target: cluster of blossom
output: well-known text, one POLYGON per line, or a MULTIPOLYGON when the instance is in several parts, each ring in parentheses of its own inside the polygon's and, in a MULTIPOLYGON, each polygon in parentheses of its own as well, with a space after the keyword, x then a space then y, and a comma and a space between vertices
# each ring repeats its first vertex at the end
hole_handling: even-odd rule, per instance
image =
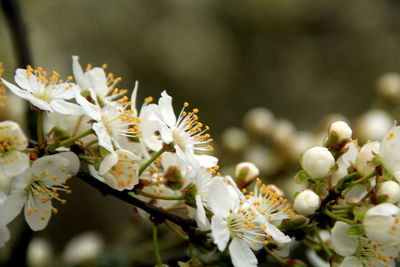
POLYGON ((294 208, 297 213, 307 216, 313 221, 313 230, 309 230, 309 241, 314 242, 314 235, 319 235, 318 230, 323 229, 330 231, 330 238, 321 243, 323 250, 320 254, 333 265, 337 264, 343 267, 356 266, 395 266, 395 261, 400 251, 399 241, 400 213, 399 203, 400 199, 400 156, 398 152, 400 148, 400 126, 393 126, 381 141, 368 142, 360 147, 352 137, 352 130, 345 122, 339 121, 331 125, 323 146, 317 146, 309 149, 302 156, 300 162, 303 170, 298 173, 296 177, 297 182, 306 184, 307 189, 297 194, 294 201, 294 208))
POLYGON ((189 109, 189 104, 185 102, 178 116, 174 112, 171 98, 164 90, 156 105, 151 97, 147 97, 141 107, 137 107, 137 82, 130 98, 126 97, 127 91, 116 87, 121 79, 105 71, 106 65, 99 67, 88 66, 83 71, 77 57, 73 57, 73 74, 63 81, 57 72, 48 73, 41 68, 16 69, 15 84, 1 80, 12 93, 30 102, 32 109, 38 113, 38 142, 28 140, 17 123, 10 121, 0 122, 0 174, 11 181, 7 191, 0 194, 0 246, 10 238, 7 226, 22 210, 28 225, 35 231, 45 229, 52 214, 56 214, 59 210, 53 206, 55 202, 65 203, 61 193, 71 194, 71 188, 66 184, 69 179, 77 175, 81 168, 113 189, 137 196, 153 205, 166 209, 184 204, 188 215, 196 219, 199 229, 210 233, 210 237, 221 252, 228 246, 234 266, 257 266, 257 259, 253 252, 273 242, 277 244, 287 244, 292 240, 277 227, 285 220, 296 216, 278 188, 265 185, 257 178, 258 172, 254 165, 247 163, 238 166, 235 179, 219 174, 218 158, 204 154, 212 149, 209 128, 200 122, 197 108, 189 109), (238 187, 236 181, 246 181, 246 185, 252 180, 256 181, 253 191, 238 187))

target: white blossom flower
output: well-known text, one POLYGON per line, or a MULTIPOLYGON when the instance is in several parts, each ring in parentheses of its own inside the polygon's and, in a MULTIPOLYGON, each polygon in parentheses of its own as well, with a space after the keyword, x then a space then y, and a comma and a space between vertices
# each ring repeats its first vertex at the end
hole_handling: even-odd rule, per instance
POLYGON ((27 169, 16 177, 12 184, 12 191, 0 209, 0 225, 5 225, 12 221, 19 213, 23 206, 26 221, 32 230, 36 231, 44 229, 48 223, 52 212, 57 214, 57 209, 53 208, 52 201, 53 199, 65 204, 66 200, 60 198, 59 191, 64 191, 70 193, 69 187, 65 185, 66 181, 77 173, 79 169, 79 160, 75 154, 71 152, 64 152, 58 154, 42 157, 33 162, 32 166, 27 169))
MULTIPOLYGON (((68 115, 72 115, 83 114, 81 109, 78 105, 66 101, 74 98, 75 94, 80 90, 75 84, 61 80, 59 80, 59 74, 55 71, 51 77, 47 77, 47 72, 40 68, 34 69, 28 65, 27 69, 17 69, 15 76, 15 80, 18 86, 12 84, 3 79, 0 80, 16 95, 29 101, 33 105, 42 110, 46 111, 55 112, 68 115)), ((73 77, 68 77, 68 81, 73 77)))
POLYGON ((21 130, 18 124, 14 122, 10 121, 4 121, 0 123, 0 172, 7 176, 14 176, 22 172, 29 164, 29 156, 22 151, 29 145, 27 139, 21 130))
POLYGON ((206 155, 198 155, 194 152, 201 151, 208 151, 213 149, 208 143, 212 141, 209 134, 204 132, 208 131, 208 127, 199 122, 197 113, 199 109, 195 109, 191 112, 183 111, 189 104, 185 102, 184 106, 177 119, 172 106, 172 99, 164 90, 157 106, 159 111, 151 116, 151 120, 157 122, 162 141, 167 144, 173 143, 176 153, 180 159, 189 164, 194 161, 198 162, 202 167, 209 168, 213 167, 217 164, 218 159, 212 156, 206 155))
POLYGON ((140 158, 131 152, 124 150, 118 150, 111 153, 104 158, 100 164, 98 173, 91 165, 90 171, 93 176, 104 182, 113 188, 120 191, 125 190, 131 190, 139 181, 140 158))
POLYGON ((382 244, 396 245, 400 243, 400 209, 396 206, 390 203, 382 203, 371 208, 367 211, 363 223, 366 234, 369 239, 382 244))
POLYGON ((86 115, 95 121, 92 126, 93 129, 97 136, 99 141, 99 145, 103 147, 110 152, 114 151, 114 145, 118 146, 117 138, 121 136, 128 137, 135 137, 138 135, 136 126, 137 118, 132 115, 132 111, 126 108, 132 103, 128 102, 126 97, 122 98, 116 102, 111 102, 102 106, 96 101, 95 105, 91 103, 85 98, 77 93, 76 98, 77 102, 80 104, 86 115))
POLYGON ((210 229, 210 223, 206 215, 206 209, 210 209, 208 202, 208 194, 210 187, 211 183, 213 180, 213 174, 205 169, 199 169, 197 174, 195 175, 194 180, 197 189, 197 193, 195 197, 196 205, 195 217, 198 225, 201 229, 210 229))
POLYGON ((268 239, 273 239, 280 243, 287 243, 292 240, 285 235, 274 225, 274 221, 278 221, 290 217, 290 213, 287 206, 278 195, 268 189, 268 187, 261 187, 259 191, 257 186, 257 191, 245 196, 238 191, 235 187, 231 185, 231 179, 218 177, 213 179, 209 186, 208 197, 208 204, 213 214, 211 222, 212 237, 219 250, 223 251, 231 238, 232 240, 229 246, 230 255, 234 266, 257 266, 257 259, 251 250, 257 250, 268 244, 268 239))
POLYGON ((281 196, 279 190, 276 186, 261 184, 261 180, 257 178, 257 181, 254 190, 245 196, 246 200, 250 201, 259 215, 261 227, 265 232, 266 234, 271 236, 274 240, 280 243, 287 243, 291 241, 290 237, 281 232, 276 226, 281 224, 282 220, 290 218, 294 216, 294 212, 290 209, 291 205, 287 203, 287 200, 281 196))
POLYGON ((343 222, 337 221, 332 229, 332 245, 336 253, 341 256, 345 257, 343 261, 340 265, 340 267, 352 267, 375 266, 379 267, 395 266, 394 260, 399 252, 399 249, 393 246, 386 245, 377 243, 361 236, 351 236, 348 234, 350 226, 343 222))
POLYGON ((320 198, 316 193, 309 189, 306 189, 298 194, 295 199, 294 202, 294 210, 300 214, 303 215, 307 216, 313 214, 320 206, 320 198))
POLYGON ((228 189, 228 185, 220 178, 215 178, 211 183, 208 196, 208 202, 213 213, 211 224, 212 236, 215 243, 220 251, 224 251, 230 239, 233 238, 229 246, 229 250, 232 262, 235 267, 257 266, 258 261, 251 249, 260 249, 264 244, 264 231, 258 223, 256 213, 252 207, 244 205, 240 200, 236 192, 228 189))
POLYGON ((304 170, 313 178, 321 178, 327 176, 331 169, 335 163, 335 159, 326 147, 322 147, 316 146, 308 150, 302 155, 301 164, 304 170))

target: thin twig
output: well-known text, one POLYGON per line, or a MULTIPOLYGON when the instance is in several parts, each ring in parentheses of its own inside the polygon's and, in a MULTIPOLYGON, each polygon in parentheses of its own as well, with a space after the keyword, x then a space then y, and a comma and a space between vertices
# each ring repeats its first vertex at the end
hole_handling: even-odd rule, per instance
POLYGON ((111 195, 121 200, 130 204, 147 212, 157 221, 162 222, 167 220, 180 226, 184 231, 188 233, 189 237, 196 237, 196 223, 194 220, 183 218, 179 216, 169 212, 161 208, 154 206, 135 197, 131 195, 124 191, 119 191, 112 188, 97 179, 86 173, 81 170, 76 176, 98 190, 104 195, 111 195))

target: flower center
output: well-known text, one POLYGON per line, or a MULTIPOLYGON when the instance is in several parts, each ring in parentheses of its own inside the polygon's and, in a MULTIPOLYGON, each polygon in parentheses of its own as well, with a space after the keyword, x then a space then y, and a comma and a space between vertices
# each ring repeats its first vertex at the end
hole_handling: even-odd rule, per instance
POLYGON ((4 137, 0 137, 0 157, 4 157, 8 155, 8 154, 14 150, 14 145, 11 139, 7 136, 2 136, 4 137))

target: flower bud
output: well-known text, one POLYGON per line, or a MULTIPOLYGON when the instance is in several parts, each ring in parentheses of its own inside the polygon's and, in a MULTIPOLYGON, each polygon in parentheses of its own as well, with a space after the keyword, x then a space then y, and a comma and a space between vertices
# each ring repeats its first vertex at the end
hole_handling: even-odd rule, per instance
POLYGON ((254 179, 258 177, 259 173, 259 169, 251 162, 241 162, 236 166, 235 173, 235 179, 238 180, 243 180, 247 183, 254 179))
POLYGON ((352 135, 352 130, 346 122, 342 121, 337 121, 333 123, 332 123, 329 129, 329 135, 335 135, 335 136, 338 140, 339 143, 343 142, 343 141, 351 139, 352 135))
POLYGON ((44 239, 38 238, 34 238, 29 244, 27 252, 27 260, 29 264, 29 266, 37 267, 44 266, 50 266, 53 258, 53 250, 48 241, 44 239))
POLYGON ((380 143, 378 142, 372 142, 364 145, 359 152, 356 159, 355 163, 355 167, 357 171, 358 171, 360 175, 365 176, 369 175, 374 169, 374 167, 369 165, 369 164, 379 152, 380 150, 380 143))
POLYGON ((389 114, 382 110, 371 110, 363 115, 359 120, 357 124, 357 131, 361 140, 361 141, 365 142, 369 140, 376 141, 380 141, 386 134, 390 130, 393 125, 393 120, 389 114))
POLYGON ((70 240, 67 244, 64 250, 63 254, 63 258, 65 262, 72 263, 80 263, 94 260, 97 257, 102 253, 105 245, 103 238, 98 233, 94 232, 86 232, 81 234, 80 234, 70 240))
POLYGON ((400 185, 397 183, 393 181, 385 181, 378 186, 378 191, 377 193, 378 199, 382 200, 382 202, 397 203, 400 199, 400 185))
POLYGON ((394 100, 398 98, 400 95, 400 75, 396 73, 387 73, 380 78, 377 85, 379 94, 383 97, 390 100, 394 100))
POLYGON ((272 113, 267 109, 262 107, 258 107, 248 111, 244 118, 244 124, 245 128, 251 132, 259 135, 268 134, 273 127, 274 121, 274 117, 272 113))
POLYGON ((335 163, 335 159, 326 147, 322 147, 316 146, 306 151, 303 155, 301 161, 302 168, 313 178, 321 178, 327 176, 329 172, 335 163))
POLYGON ((242 129, 234 127, 233 127, 224 131, 222 135, 222 141, 223 147, 230 151, 237 152, 244 150, 248 143, 248 138, 246 134, 242 129))
POLYGON ((164 178, 168 180, 167 181, 166 186, 174 190, 177 190, 182 188, 184 181, 184 179, 181 172, 179 168, 175 166, 169 166, 167 170, 164 175, 164 178))
POLYGON ((311 190, 310 189, 306 189, 298 194, 295 199, 294 202, 294 210, 298 213, 302 215, 307 216, 313 214, 320 206, 320 199, 318 195, 311 190))

